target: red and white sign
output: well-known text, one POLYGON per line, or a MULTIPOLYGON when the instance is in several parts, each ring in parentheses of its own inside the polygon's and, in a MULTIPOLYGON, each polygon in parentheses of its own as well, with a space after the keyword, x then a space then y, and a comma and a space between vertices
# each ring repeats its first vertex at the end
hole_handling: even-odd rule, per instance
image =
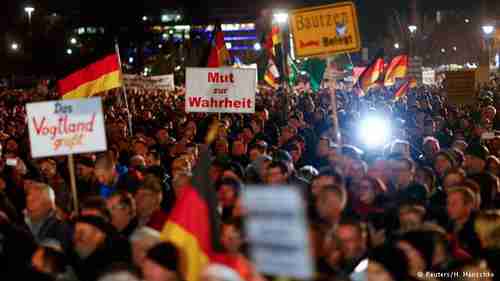
POLYGON ((241 113, 255 113, 255 96, 257 81, 256 69, 244 69, 238 68, 225 67, 221 68, 186 68, 186 112, 241 113))
POLYGON ((32 157, 36 158, 65 155, 90 152, 105 151, 107 147, 101 98, 92 98, 54 101, 49 102, 31 103, 26 105, 32 157))

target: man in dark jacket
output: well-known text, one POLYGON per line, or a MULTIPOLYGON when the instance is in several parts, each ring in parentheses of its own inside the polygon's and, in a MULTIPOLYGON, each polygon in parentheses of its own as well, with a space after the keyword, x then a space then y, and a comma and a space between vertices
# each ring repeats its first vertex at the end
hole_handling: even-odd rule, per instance
POLYGON ((28 191, 26 198, 26 204, 25 221, 30 231, 38 243, 48 240, 55 240, 61 244, 64 249, 68 249, 70 245, 69 240, 70 239, 67 225, 56 217, 55 194, 51 187, 45 184, 40 183, 32 186, 28 191))
POLYGON ((106 271, 111 266, 116 263, 126 263, 130 261, 130 248, 127 240, 123 239, 117 234, 116 229, 102 218, 93 216, 83 216, 78 218, 75 224, 75 232, 73 238, 73 242, 74 250, 71 254, 71 261, 78 279, 82 281, 92 281, 96 280, 98 276, 106 271))

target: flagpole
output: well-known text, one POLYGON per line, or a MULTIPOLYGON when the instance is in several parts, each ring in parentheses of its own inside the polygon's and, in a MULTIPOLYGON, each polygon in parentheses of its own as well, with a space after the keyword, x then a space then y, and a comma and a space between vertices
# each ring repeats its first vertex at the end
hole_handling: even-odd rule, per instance
POLYGON ((118 59, 119 64, 122 83, 122 92, 125 102, 125 103, 127 114, 128 123, 129 131, 130 136, 134 136, 133 135, 132 118, 128 102, 128 97, 125 85, 123 82, 123 75, 121 59, 119 48, 118 40, 116 40, 115 43, 115 49, 118 59))

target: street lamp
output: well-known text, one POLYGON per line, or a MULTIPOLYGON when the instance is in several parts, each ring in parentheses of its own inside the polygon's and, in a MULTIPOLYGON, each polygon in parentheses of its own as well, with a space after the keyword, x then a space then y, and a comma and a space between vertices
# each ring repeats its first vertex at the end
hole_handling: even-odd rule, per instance
POLYGON ((11 50, 16 51, 20 50, 19 49, 19 44, 15 42, 14 41, 11 45, 11 50))
POLYGON ((288 13, 284 12, 277 12, 273 14, 273 20, 274 22, 279 24, 283 24, 287 23, 288 19, 288 13))
POLYGON ((470 23, 470 19, 467 18, 463 21, 467 24, 470 23))
POLYGON ((415 25, 409 25, 408 28, 411 33, 412 34, 413 34, 417 31, 418 27, 415 25))
POLYGON ((73 37, 73 38, 70 39, 70 43, 73 45, 77 44, 77 39, 73 37))
POLYGON ((67 49, 66 52, 68 55, 72 55, 73 53, 72 49, 67 49))
POLYGON ((400 44, 399 43, 395 43, 394 46, 395 49, 399 49, 400 48, 400 44))
POLYGON ((483 25, 482 28, 483 33, 488 37, 492 35, 495 30, 495 26, 491 25, 483 25))
POLYGON ((31 19, 32 15, 35 10, 35 8, 33 6, 29 5, 25 7, 24 10, 27 14, 28 15, 28 19, 29 23, 31 23, 31 19))

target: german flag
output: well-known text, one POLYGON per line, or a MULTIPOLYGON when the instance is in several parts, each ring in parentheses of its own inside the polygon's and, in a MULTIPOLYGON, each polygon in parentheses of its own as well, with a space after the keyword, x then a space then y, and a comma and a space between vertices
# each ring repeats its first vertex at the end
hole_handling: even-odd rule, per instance
POLYGON ((361 90, 360 93, 363 97, 369 89, 382 79, 384 68, 384 63, 383 54, 379 53, 367 68, 363 72, 360 76, 358 80, 358 88, 361 90))
POLYGON ((214 30, 212 43, 207 66, 210 67, 219 67, 227 65, 231 65, 231 57, 226 47, 224 39, 224 35, 220 24, 216 24, 214 30))
POLYGON ((208 172, 210 163, 208 149, 208 144, 201 147, 199 162, 193 172, 193 180, 192 185, 183 187, 182 191, 174 206, 161 234, 162 240, 169 241, 177 247, 181 254, 181 266, 185 281, 197 281, 202 270, 221 249, 220 240, 220 231, 216 205, 216 194, 210 183, 208 172))
POLYGON ((417 78, 413 77, 409 80, 409 85, 410 89, 417 88, 418 84, 416 79, 417 78))
POLYGON ((401 84, 399 88, 395 92, 393 100, 395 101, 399 101, 402 98, 407 95, 407 93, 410 88, 410 82, 411 81, 407 80, 405 82, 401 84))
POLYGON ((397 78, 405 78, 407 74, 408 68, 408 56, 406 55, 401 55, 393 58, 386 71, 384 85, 387 86, 391 86, 395 84, 397 78))
POLYGON ((279 83, 280 75, 277 67, 272 58, 269 58, 269 59, 265 75, 264 76, 264 81, 270 86, 275 89, 279 88, 279 83))
POLYGON ((69 99, 89 97, 108 90, 122 86, 122 79, 120 61, 118 56, 116 53, 107 56, 81 69, 58 81, 57 87, 59 95, 64 99, 69 99))

